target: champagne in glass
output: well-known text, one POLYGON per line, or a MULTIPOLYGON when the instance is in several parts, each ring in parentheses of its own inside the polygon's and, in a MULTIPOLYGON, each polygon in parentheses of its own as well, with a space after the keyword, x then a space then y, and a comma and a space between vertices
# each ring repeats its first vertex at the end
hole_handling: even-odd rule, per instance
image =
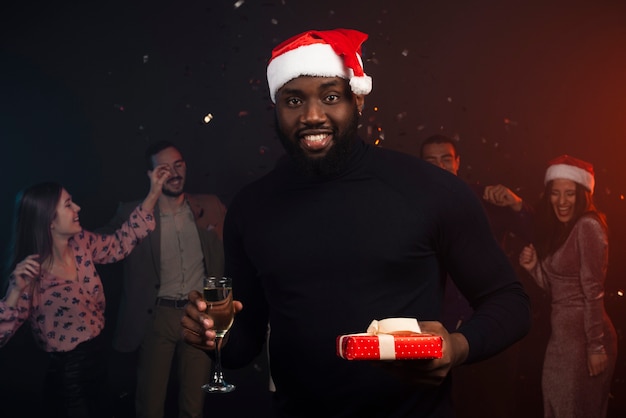
POLYGON ((235 386, 226 382, 223 377, 220 352, 223 338, 231 327, 234 319, 234 314, 232 288, 232 279, 225 277, 209 277, 204 279, 204 298, 207 304, 207 309, 206 313, 210 316, 214 323, 214 329, 216 333, 216 340, 215 359, 209 383, 202 386, 202 389, 210 393, 227 393, 234 390, 235 386))

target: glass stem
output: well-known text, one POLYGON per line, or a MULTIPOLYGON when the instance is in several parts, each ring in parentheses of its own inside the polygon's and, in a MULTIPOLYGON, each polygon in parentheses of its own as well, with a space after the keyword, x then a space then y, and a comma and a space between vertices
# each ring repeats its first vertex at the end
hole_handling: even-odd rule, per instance
POLYGON ((221 362, 221 353, 222 337, 216 337, 215 342, 216 342, 215 357, 215 361, 213 379, 214 382, 221 384, 223 383, 223 376, 221 362))

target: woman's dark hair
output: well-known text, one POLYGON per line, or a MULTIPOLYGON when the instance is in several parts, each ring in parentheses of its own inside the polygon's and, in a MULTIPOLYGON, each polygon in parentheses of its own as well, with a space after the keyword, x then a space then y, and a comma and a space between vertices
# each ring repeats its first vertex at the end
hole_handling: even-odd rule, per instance
POLYGON ((588 216, 596 218, 601 224, 608 234, 608 228, 605 215, 598 211, 593 200, 592 193, 579 184, 575 182, 576 188, 574 214, 571 220, 566 223, 559 221, 554 212, 550 197, 552 191, 553 181, 549 181, 546 185, 537 208, 535 225, 536 247, 539 258, 542 259, 552 254, 563 245, 568 237, 577 221, 584 216, 588 216))
MULTIPOLYGON (((46 182, 30 186, 20 191, 16 197, 13 222, 13 236, 7 268, 8 272, 2 277, 6 280, 17 264, 27 256, 33 254, 38 254, 40 264, 50 259, 52 248, 52 239, 50 225, 57 215, 56 210, 63 188, 60 184, 53 182, 46 182)), ((4 291, 7 286, 3 286, 4 291)))

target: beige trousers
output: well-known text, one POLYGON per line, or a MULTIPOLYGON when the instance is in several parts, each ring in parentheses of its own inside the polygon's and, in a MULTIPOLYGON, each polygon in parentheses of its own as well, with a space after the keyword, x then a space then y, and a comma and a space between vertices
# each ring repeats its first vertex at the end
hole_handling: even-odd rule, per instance
POLYGON ((180 321, 184 310, 160 306, 155 306, 155 315, 147 330, 139 350, 138 366, 137 371, 136 412, 138 418, 164 418, 164 406, 168 388, 169 378, 175 378, 174 385, 178 390, 178 409, 180 418, 201 418, 203 414, 204 399, 205 393, 200 387, 208 381, 211 369, 211 361, 206 352, 195 348, 182 340, 180 321), (171 369, 177 371, 177 376, 170 376, 171 369), (176 363, 172 364, 174 358, 176 363))

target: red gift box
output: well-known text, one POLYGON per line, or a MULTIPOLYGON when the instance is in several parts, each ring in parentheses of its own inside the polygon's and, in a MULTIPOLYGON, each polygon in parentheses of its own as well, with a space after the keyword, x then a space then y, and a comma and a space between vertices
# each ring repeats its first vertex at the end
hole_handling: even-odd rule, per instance
POLYGON ((387 327, 392 329, 384 330, 372 329, 372 324, 366 333, 341 335, 337 337, 337 356, 349 360, 384 360, 419 359, 436 359, 442 357, 442 336, 404 330, 394 330, 393 326, 387 327))

